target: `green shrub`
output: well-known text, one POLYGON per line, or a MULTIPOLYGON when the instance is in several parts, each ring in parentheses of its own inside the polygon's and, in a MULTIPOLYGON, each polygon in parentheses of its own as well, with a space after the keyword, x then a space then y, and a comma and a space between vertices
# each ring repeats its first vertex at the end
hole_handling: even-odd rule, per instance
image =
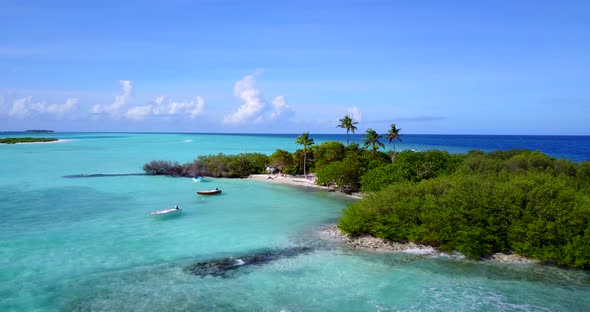
POLYGON ((436 177, 440 175, 449 174, 455 171, 463 162, 465 156, 461 155, 453 155, 443 151, 431 150, 433 151, 419 152, 405 151, 398 153, 393 163, 383 165, 371 168, 367 172, 361 179, 362 191, 365 192, 378 191, 390 184, 403 181, 412 181, 417 182, 422 180, 436 177))
POLYGON ((225 155, 220 153, 216 155, 199 156, 194 162, 180 165, 178 162, 166 161, 153 161, 143 166, 143 170, 150 175, 158 175, 181 176, 189 177, 197 175, 215 177, 227 177, 231 178, 246 177, 251 174, 264 173, 265 167, 269 161, 269 157, 263 154, 257 153, 246 153, 235 155, 225 155))
POLYGON ((276 168, 282 172, 286 172, 288 169, 293 168, 293 167, 295 163, 293 156, 290 152, 281 149, 277 149, 269 158, 270 165, 276 168))
POLYGON ((315 158, 315 169, 317 170, 321 169, 334 162, 343 160, 345 156, 346 147, 342 143, 334 141, 329 141, 312 147, 315 158))
POLYGON ((451 160, 451 165, 432 162, 438 177, 412 182, 416 178, 415 171, 403 172, 401 164, 412 166, 425 160, 433 162, 432 158, 410 155, 398 157, 393 163, 368 172, 363 177, 363 188, 371 187, 364 179, 373 179, 385 184, 392 184, 346 208, 339 221, 339 227, 345 232, 355 235, 367 234, 395 241, 410 241, 431 245, 447 251, 456 250, 472 258, 479 258, 495 252, 512 252, 553 263, 583 268, 590 268, 590 197, 587 191, 590 163, 577 164, 562 160, 556 160, 536 152, 524 151, 520 153, 511 151, 486 154, 471 152, 465 156, 465 162, 454 172, 439 169, 456 167, 456 159, 451 160))
POLYGON ((342 161, 335 161, 316 172, 316 183, 322 185, 336 185, 340 191, 347 193, 355 192, 358 191, 360 186, 359 181, 364 169, 360 157, 354 153, 348 153, 342 161))

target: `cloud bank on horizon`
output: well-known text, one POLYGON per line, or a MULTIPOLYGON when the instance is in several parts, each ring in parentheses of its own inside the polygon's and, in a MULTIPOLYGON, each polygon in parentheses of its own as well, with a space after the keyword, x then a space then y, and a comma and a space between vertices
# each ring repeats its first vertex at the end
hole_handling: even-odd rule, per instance
MULTIPOLYGON (((36 101, 30 96, 14 99, 8 107, 4 106, 5 98, 0 95, 0 116, 22 120, 29 119, 42 115, 46 118, 62 119, 66 115, 69 119, 88 120, 127 120, 137 122, 144 122, 160 116, 169 121, 184 119, 194 120, 205 114, 205 99, 199 95, 187 100, 174 100, 162 95, 142 105, 132 105, 134 92, 134 83, 129 80, 120 80, 121 94, 117 95, 111 104, 87 104, 91 107, 85 112, 80 112, 79 98, 68 98, 64 104, 48 104, 44 101, 36 101)), ((235 111, 227 113, 213 123, 234 128, 244 125, 271 124, 278 124, 290 121, 295 113, 294 109, 288 105, 284 96, 280 95, 275 97, 270 103, 262 97, 262 93, 256 86, 256 77, 260 75, 260 71, 253 74, 247 75, 234 83, 234 96, 242 102, 235 111)), ((355 107, 354 114, 360 115, 359 109, 355 107)))
POLYGON ((193 100, 181 101, 180 102, 167 99, 163 96, 159 96, 149 104, 141 106, 135 106, 128 109, 126 115, 127 118, 137 121, 142 121, 149 117, 160 116, 171 118, 178 116, 190 119, 195 119, 204 112, 205 106, 205 100, 200 96, 196 96, 193 100))
POLYGON ((123 91, 121 95, 117 95, 113 103, 106 105, 97 104, 93 105, 89 112, 95 117, 120 118, 125 118, 136 121, 142 121, 155 116, 163 116, 172 119, 176 117, 193 119, 202 114, 205 107, 204 99, 200 96, 196 96, 193 100, 179 101, 175 101, 168 99, 164 96, 159 96, 148 104, 144 105, 137 105, 126 108, 133 91, 133 85, 131 81, 127 80, 120 80, 120 84, 123 91))
MULTIPOLYGON (((76 118, 70 114, 78 110, 78 98, 69 98, 62 104, 48 104, 44 101, 33 100, 33 96, 25 96, 27 97, 19 98, 14 100, 12 106, 8 109, 6 113, 8 117, 21 120, 33 117, 46 116, 52 116, 58 119, 63 119, 67 114, 71 118, 76 118)), ((0 104, 0 109, 3 107, 0 104)))
POLYGON ((90 113, 97 115, 107 115, 111 117, 119 117, 121 113, 120 111, 127 103, 131 95, 133 88, 132 82, 128 80, 120 80, 119 82, 123 90, 122 94, 115 97, 115 101, 111 104, 107 105, 96 104, 91 108, 90 113))

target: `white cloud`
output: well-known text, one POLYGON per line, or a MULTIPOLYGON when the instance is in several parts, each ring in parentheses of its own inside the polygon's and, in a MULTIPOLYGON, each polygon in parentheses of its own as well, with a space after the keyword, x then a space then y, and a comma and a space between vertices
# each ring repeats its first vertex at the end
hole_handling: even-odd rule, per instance
POLYGON ((165 102, 165 97, 161 96, 152 101, 154 102, 148 105, 131 107, 126 114, 127 118, 135 120, 143 120, 150 116, 165 116, 170 117, 179 115, 189 119, 193 119, 202 114, 204 110, 205 104, 204 99, 200 96, 198 96, 194 99, 189 101, 171 101, 165 102))
POLYGON ((224 117, 224 122, 228 124, 236 124, 260 121, 260 114, 266 105, 266 104, 260 95, 260 91, 255 88, 255 75, 248 75, 234 85, 234 95, 242 100, 243 104, 239 107, 237 111, 224 117))
POLYGON ((64 104, 47 104, 43 101, 38 101, 34 102, 31 96, 27 96, 13 101, 13 104, 8 112, 8 116, 23 119, 36 114, 49 114, 58 117, 62 117, 78 109, 78 99, 74 98, 68 98, 64 104))
POLYGON ((11 117, 20 118, 24 118, 28 117, 31 113, 31 106, 30 104, 32 97, 30 96, 24 98, 15 100, 11 108, 7 114, 11 117))
POLYGON ((98 114, 96 115, 104 114, 116 117, 118 116, 122 107, 126 105, 131 95, 133 90, 133 86, 131 81, 127 80, 120 80, 119 82, 124 93, 115 97, 115 101, 112 104, 106 105, 97 104, 92 107, 90 111, 93 114, 98 114))
POLYGON ((64 104, 60 105, 55 104, 49 105, 46 108, 47 113, 54 114, 58 116, 62 116, 66 114, 67 113, 74 111, 78 109, 78 99, 74 98, 68 98, 64 104))
POLYGON ((272 121, 291 117, 294 113, 294 112, 287 104, 283 96, 278 96, 273 100, 272 105, 273 108, 269 115, 268 119, 272 121))
POLYGON ((354 107, 348 108, 348 115, 355 121, 360 122, 362 119, 362 114, 359 108, 355 106, 354 107))
POLYGON ((241 80, 237 81, 234 87, 234 95, 243 101, 239 108, 234 112, 224 117, 224 123, 233 125, 246 124, 254 124, 264 122, 275 121, 287 118, 293 115, 293 110, 287 105, 283 96, 277 96, 269 107, 263 98, 260 91, 255 87, 255 78, 261 72, 256 72, 255 74, 246 76, 241 80))
POLYGON ((134 120, 142 120, 151 113, 152 109, 152 105, 147 105, 143 106, 136 106, 129 109, 126 114, 127 118, 134 120))

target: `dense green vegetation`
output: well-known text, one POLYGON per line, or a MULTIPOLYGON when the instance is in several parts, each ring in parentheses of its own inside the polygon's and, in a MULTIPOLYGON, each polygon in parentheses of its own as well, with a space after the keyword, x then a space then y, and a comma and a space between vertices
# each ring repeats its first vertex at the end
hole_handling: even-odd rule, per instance
POLYGON ((251 174, 264 173, 266 166, 269 162, 269 156, 258 153, 246 153, 235 155, 225 155, 221 153, 217 155, 200 156, 191 163, 179 164, 178 162, 161 160, 156 160, 144 165, 143 170, 149 175, 185 176, 185 177, 200 176, 220 177, 235 178, 246 177, 251 174))
POLYGON ((395 160, 374 168, 363 175, 360 182, 362 186, 362 192, 378 191, 393 183, 406 181, 417 182, 454 172, 463 162, 465 157, 464 155, 450 154, 448 152, 436 150, 430 150, 432 151, 420 152, 404 151, 396 154, 395 160))
POLYGON ((345 210, 339 222, 339 227, 344 231, 353 235, 369 234, 381 238, 397 241, 410 241, 434 246, 447 251, 456 250, 472 258, 479 258, 495 252, 511 252, 557 264, 586 268, 590 266, 590 162, 576 163, 561 159, 555 159, 538 152, 512 150, 487 153, 473 151, 465 155, 452 155, 438 151, 419 153, 402 152, 395 158, 394 162, 369 171, 361 178, 362 190, 380 190, 351 205, 345 210))
POLYGON ((39 138, 27 137, 23 137, 21 138, 2 138, 0 139, 0 143, 7 144, 26 143, 43 142, 47 142, 58 141, 58 139, 54 138, 39 138))

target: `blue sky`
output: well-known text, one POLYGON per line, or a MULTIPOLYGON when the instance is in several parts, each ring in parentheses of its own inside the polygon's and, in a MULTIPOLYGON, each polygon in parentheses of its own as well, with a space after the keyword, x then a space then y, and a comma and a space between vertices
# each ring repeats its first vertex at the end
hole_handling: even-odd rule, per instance
POLYGON ((139 1, 101 1, 91 5, 78 1, 0 1, 0 130, 51 129, 62 131, 264 132, 277 133, 339 133, 338 119, 348 114, 359 122, 357 134, 371 128, 384 133, 393 122, 405 133, 452 134, 590 134, 590 1, 176 1, 153 2, 139 1))

